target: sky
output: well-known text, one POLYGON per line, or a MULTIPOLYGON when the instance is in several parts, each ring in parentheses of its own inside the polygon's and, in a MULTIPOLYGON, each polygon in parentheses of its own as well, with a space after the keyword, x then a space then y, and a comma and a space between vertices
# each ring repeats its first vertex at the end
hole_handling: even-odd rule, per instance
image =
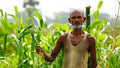
MULTIPOLYGON (((43 16, 54 17, 54 13, 65 12, 69 12, 71 8, 72 9, 80 9, 85 10, 86 6, 91 6, 91 11, 92 13, 95 9, 96 11, 97 5, 100 0, 35 0, 40 2, 41 3, 37 6, 35 7, 40 10, 43 16)), ((9 13, 14 14, 14 6, 17 6, 19 10, 20 11, 24 11, 25 9, 23 7, 23 2, 28 0, 2 0, 4 1, 0 2, 0 9, 1 9, 5 12, 9 13)), ((103 2, 102 8, 101 8, 100 12, 107 13, 111 15, 111 16, 115 16, 117 10, 118 2, 117 4, 118 0, 102 0, 103 2)))

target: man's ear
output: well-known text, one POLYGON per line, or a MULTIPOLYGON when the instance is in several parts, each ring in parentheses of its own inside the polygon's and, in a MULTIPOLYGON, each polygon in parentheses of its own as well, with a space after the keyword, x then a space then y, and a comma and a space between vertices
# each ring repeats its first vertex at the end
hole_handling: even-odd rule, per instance
POLYGON ((86 18, 87 17, 83 17, 83 22, 85 22, 86 18))
POLYGON ((69 24, 71 22, 70 18, 68 18, 69 24))

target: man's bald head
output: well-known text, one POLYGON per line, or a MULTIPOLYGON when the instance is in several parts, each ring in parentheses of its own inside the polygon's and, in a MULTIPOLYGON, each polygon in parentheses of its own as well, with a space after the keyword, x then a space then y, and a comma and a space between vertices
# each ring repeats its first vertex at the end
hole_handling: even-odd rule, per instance
POLYGON ((82 10, 76 10, 78 9, 71 11, 70 13, 70 17, 74 14, 78 13, 81 14, 82 18, 84 15, 84 14, 82 10))

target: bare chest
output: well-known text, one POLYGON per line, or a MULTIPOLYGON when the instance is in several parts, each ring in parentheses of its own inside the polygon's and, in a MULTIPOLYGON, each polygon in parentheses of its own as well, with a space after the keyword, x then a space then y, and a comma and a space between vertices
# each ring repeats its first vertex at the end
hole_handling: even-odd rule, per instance
POLYGON ((75 46, 76 46, 83 40, 84 36, 70 36, 70 40, 72 45, 75 46))

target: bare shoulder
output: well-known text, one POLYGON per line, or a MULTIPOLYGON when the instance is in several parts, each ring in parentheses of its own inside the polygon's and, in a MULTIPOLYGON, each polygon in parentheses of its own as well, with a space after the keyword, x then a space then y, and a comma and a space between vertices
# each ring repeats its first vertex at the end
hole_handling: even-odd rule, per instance
POLYGON ((59 37, 58 41, 59 43, 63 43, 66 39, 68 35, 68 33, 65 33, 59 37))
POLYGON ((64 42, 67 37, 68 34, 64 33, 66 34, 61 35, 58 39, 56 43, 57 46, 59 46, 63 45, 64 42))
POLYGON ((64 33, 64 34, 60 36, 60 40, 61 39, 63 40, 67 38, 68 34, 69 33, 64 33))
POLYGON ((87 40, 90 41, 95 41, 95 39, 92 35, 88 34, 87 36, 87 40))
POLYGON ((90 48, 94 48, 96 46, 96 42, 94 41, 96 41, 94 37, 88 34, 87 36, 87 40, 90 48))

